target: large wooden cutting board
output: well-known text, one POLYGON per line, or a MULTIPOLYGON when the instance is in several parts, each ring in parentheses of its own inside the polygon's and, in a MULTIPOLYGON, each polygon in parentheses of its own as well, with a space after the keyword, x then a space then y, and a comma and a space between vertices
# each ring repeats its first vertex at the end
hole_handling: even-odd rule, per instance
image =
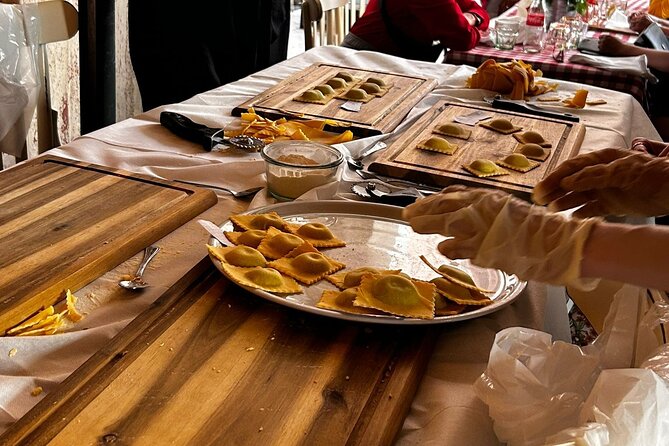
POLYGON ((282 117, 301 117, 305 119, 333 119, 343 123, 345 127, 329 127, 328 130, 340 132, 348 128, 359 137, 391 132, 416 104, 437 85, 437 80, 425 77, 358 69, 324 64, 315 64, 287 78, 275 86, 233 109, 232 114, 238 116, 252 107, 262 115, 274 119, 282 117), (303 92, 328 81, 342 71, 350 73, 361 82, 371 77, 382 79, 390 88, 386 94, 363 104, 358 112, 350 111, 340 108, 347 100, 334 98, 326 104, 306 103, 292 100, 303 92))
POLYGON ((24 445, 121 444, 150 445, 160 444, 185 445, 359 444, 367 446, 391 444, 401 427, 431 353, 439 330, 437 326, 371 326, 303 313, 261 299, 229 283, 206 258, 106 345, 0 437, 0 444, 24 445))
POLYGON ((440 186, 445 186, 456 183, 474 186, 499 188, 522 197, 527 198, 535 185, 563 161, 575 155, 579 150, 585 134, 585 127, 581 124, 519 113, 444 101, 439 101, 386 149, 380 157, 369 166, 370 170, 389 176, 440 186), (493 114, 490 119, 507 118, 516 126, 522 127, 523 131, 533 130, 541 133, 544 138, 552 144, 551 155, 536 168, 526 173, 517 172, 510 170, 508 175, 480 178, 469 173, 462 167, 479 158, 495 161, 511 154, 519 143, 512 135, 505 135, 480 126, 462 126, 472 130, 472 134, 467 141, 447 136, 446 139, 460 146, 453 156, 416 149, 418 144, 432 136, 442 136, 433 133, 433 129, 438 125, 452 122, 454 117, 471 113, 476 110, 482 110, 493 114))
POLYGON ((0 173, 0 334, 44 306, 52 305, 62 299, 66 288, 74 291, 113 268, 139 251, 177 228, 217 202, 213 192, 104 167, 47 156, 38 158, 0 173))

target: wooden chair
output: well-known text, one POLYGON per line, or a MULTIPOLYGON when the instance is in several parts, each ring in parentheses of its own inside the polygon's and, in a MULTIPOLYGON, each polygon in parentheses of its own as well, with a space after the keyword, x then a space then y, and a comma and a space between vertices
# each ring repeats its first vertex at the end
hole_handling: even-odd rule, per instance
POLYGON ((359 15, 352 6, 349 0, 304 0, 302 6, 302 16, 305 39, 305 50, 324 45, 340 45, 348 31, 359 15))
MULTIPOLYGON (((56 113, 52 111, 49 99, 50 93, 49 88, 48 63, 46 58, 44 45, 53 42, 68 40, 78 32, 78 12, 72 4, 62 0, 49 0, 37 3, 37 14, 39 18, 39 43, 37 47, 37 57, 36 64, 41 81, 36 106, 37 140, 37 154, 59 145, 55 130, 56 126, 56 113)), ((15 157, 17 162, 28 158, 27 145, 22 155, 15 157)), ((3 3, 20 3, 15 0, 0 0, 3 3)))

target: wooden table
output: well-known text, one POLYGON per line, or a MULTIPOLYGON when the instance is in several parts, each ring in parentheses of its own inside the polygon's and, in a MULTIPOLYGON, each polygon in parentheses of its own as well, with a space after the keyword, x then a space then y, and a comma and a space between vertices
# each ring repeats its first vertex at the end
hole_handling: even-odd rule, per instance
MULTIPOLYGON (((30 339, 0 338, 0 353, 16 348, 16 354, 0 361, 0 377, 10 390, 0 401, 4 437, 0 437, 0 444, 12 444, 21 439, 28 443, 73 444, 86 439, 154 444, 168 437, 181 444, 214 432, 208 439, 243 439, 254 445, 264 432, 271 442, 329 437, 332 443, 364 443, 370 434, 380 443, 393 442, 394 430, 366 431, 366 426, 390 425, 371 422, 385 417, 396 422, 398 445, 438 441, 444 444, 496 444, 486 406, 473 394, 471 384, 485 368, 493 336, 502 328, 520 325, 549 331, 560 315, 565 323, 564 301, 548 299, 544 285, 531 283, 515 303, 498 312, 474 320, 438 327, 438 333, 417 331, 398 336, 395 329, 328 320, 264 302, 223 280, 205 259, 207 234, 193 219, 157 242, 163 249, 146 274, 153 286, 141 294, 131 294, 115 285, 119 277, 136 269, 138 254, 77 291, 85 319, 54 336, 30 339), (381 352, 382 346, 415 359, 414 367, 392 370, 388 379, 355 368, 366 354, 381 352), (268 414, 267 406, 250 404, 271 397, 261 391, 275 382, 285 387, 281 422, 268 414), (332 376, 322 376, 323 368, 292 371, 284 365, 306 362, 318 365, 331 360, 340 365, 332 376), (405 378, 422 375, 416 395, 398 383, 405 378), (296 355, 287 363, 275 349, 312 352, 313 358, 296 355), (416 334, 437 344, 430 356, 431 343, 411 343, 416 334), (376 378, 366 395, 351 391, 376 378), (392 413, 386 411, 389 402, 401 397, 408 407, 394 403, 392 413), (250 417, 221 416, 235 410, 250 417), (41 395, 30 396, 36 385, 45 389, 41 395), (303 400, 304 395, 318 395, 318 401, 303 400), (423 346, 402 351, 403 345, 423 346), (339 338, 322 340, 334 332, 339 338), (409 409, 402 426, 403 411, 409 409)), ((262 161, 207 152, 170 134, 158 124, 160 108, 101 130, 55 150, 51 154, 163 178, 179 178, 238 188, 262 183, 262 161)), ((404 63, 397 58, 333 47, 318 48, 241 81, 164 108, 187 114, 199 122, 220 127, 231 121, 230 110, 282 79, 316 62, 392 71, 417 72, 439 80, 442 85, 408 116, 408 124, 438 100, 449 96, 482 103, 476 91, 456 88, 464 83, 463 67, 422 63, 404 63)), ((586 131, 584 151, 623 144, 634 136, 658 137, 644 113, 628 95, 600 90, 612 104, 596 111, 581 111, 586 131)), ((247 208, 250 203, 234 200, 221 191, 216 205, 199 216, 218 223, 247 208)), ((258 196, 255 205, 267 200, 258 196)))

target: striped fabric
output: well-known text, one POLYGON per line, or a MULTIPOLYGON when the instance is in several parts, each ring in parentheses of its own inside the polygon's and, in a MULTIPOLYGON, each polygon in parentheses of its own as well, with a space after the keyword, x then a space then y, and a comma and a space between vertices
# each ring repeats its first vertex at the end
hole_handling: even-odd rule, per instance
MULTIPOLYGON (((451 64, 463 64, 477 67, 486 60, 492 58, 499 62, 503 62, 520 59, 531 64, 533 68, 541 70, 544 77, 595 86, 622 92, 628 92, 640 102, 643 106, 647 108, 647 80, 641 77, 618 72, 613 72, 590 66, 566 62, 569 56, 565 54, 565 62, 558 62, 553 59, 549 48, 538 54, 527 54, 522 51, 522 46, 518 45, 512 50, 500 50, 481 44, 469 51, 448 51, 443 62, 451 64)), ((628 11, 647 10, 648 0, 628 0, 628 11)), ((620 33, 611 33, 625 41, 634 40, 634 35, 620 33)), ((515 7, 505 12, 502 16, 514 16, 518 12, 515 7)), ((598 37, 602 31, 588 31, 587 37, 598 37)))

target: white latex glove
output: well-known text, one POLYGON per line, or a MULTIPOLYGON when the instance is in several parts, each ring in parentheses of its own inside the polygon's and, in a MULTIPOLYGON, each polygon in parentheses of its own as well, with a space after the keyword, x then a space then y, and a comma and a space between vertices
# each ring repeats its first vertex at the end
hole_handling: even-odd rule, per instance
POLYGON ((558 211, 584 205, 573 214, 578 217, 586 217, 598 215, 659 216, 669 214, 669 157, 657 158, 642 152, 611 148, 580 155, 564 162, 542 181, 535 186, 532 197, 535 203, 543 205, 548 203, 550 211, 558 211))
POLYGON ((403 216, 417 233, 437 233, 454 238, 439 243, 440 252, 450 258, 470 258, 473 264, 483 267, 497 268, 516 275, 524 280, 534 280, 556 284, 584 286, 579 280, 584 245, 593 226, 598 223, 598 219, 571 219, 549 212, 543 207, 535 206, 501 191, 488 189, 467 188, 463 186, 450 186, 440 193, 420 200, 404 209, 403 216))

